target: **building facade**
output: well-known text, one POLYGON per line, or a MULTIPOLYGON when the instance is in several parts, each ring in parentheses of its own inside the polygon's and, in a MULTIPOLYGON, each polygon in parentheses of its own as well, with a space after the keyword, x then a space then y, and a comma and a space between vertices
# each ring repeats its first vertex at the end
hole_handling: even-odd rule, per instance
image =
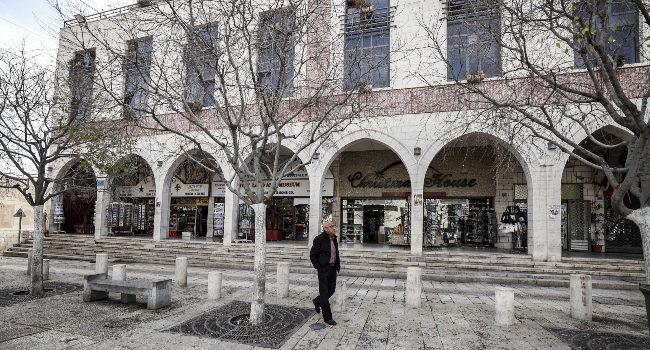
MULTIPOLYGON (((373 0, 355 1, 336 0, 321 4, 331 37, 340 37, 342 45, 331 45, 331 57, 341 57, 343 78, 366 76, 363 86, 353 84, 368 101, 363 123, 352 124, 316 150, 298 152, 298 144, 284 144, 286 156, 310 163, 283 179, 267 212, 266 240, 303 241, 306 247, 321 230, 323 220, 333 220, 339 227, 341 241, 377 245, 408 245, 413 256, 433 247, 463 245, 502 251, 524 250, 538 261, 560 261, 563 250, 585 250, 604 245, 604 252, 641 252, 640 233, 634 224, 616 219, 608 202, 608 187, 603 175, 560 152, 553 144, 519 135, 515 141, 504 129, 453 122, 480 114, 481 110, 471 108, 453 85, 453 80, 479 79, 479 83, 494 89, 505 89, 503 71, 508 62, 490 42, 472 39, 478 29, 461 26, 463 2, 373 0), (447 41, 447 56, 460 64, 447 67, 424 42, 430 39, 421 19, 438 23, 447 41), (359 62, 351 62, 352 57, 365 57, 359 62)), ((155 240, 173 239, 187 233, 221 241, 226 245, 256 237, 252 209, 243 203, 223 183, 233 175, 225 164, 217 172, 209 172, 197 164, 183 144, 168 135, 143 134, 128 161, 136 171, 125 177, 110 177, 95 171, 96 183, 52 201, 49 207, 65 212, 58 220, 50 218, 50 230, 102 236, 129 234, 150 236, 155 240), (151 148, 152 140, 166 148, 151 148)), ((73 74, 72 111, 79 118, 91 118, 93 85, 101 74, 95 66, 105 64, 106 47, 88 38, 84 45, 72 45, 79 34, 148 9, 135 4, 109 15, 91 15, 67 23, 61 32, 59 71, 62 76, 73 74)), ((123 72, 125 108, 115 112, 117 118, 141 115, 148 98, 148 79, 156 79, 153 62, 168 53, 157 49, 158 36, 143 29, 140 39, 120 43, 133 58, 123 72)), ((214 74, 209 63, 200 72, 187 73, 191 93, 201 109, 216 108, 214 74)), ((632 85, 635 76, 647 74, 647 63, 638 46, 626 51, 625 81, 632 85)), ((259 80, 269 85, 283 77, 265 51, 259 52, 259 80)), ((626 139, 625 133, 605 123, 590 125, 602 136, 626 139)), ((502 20, 498 10, 479 8, 486 25, 499 26, 502 20)), ((219 25, 205 24, 197 26, 206 41, 219 35, 219 25)), ((75 159, 58 166, 52 174, 61 176, 82 160, 75 159)), ((583 129, 574 129, 570 136, 577 144, 588 138, 583 129)), ((621 153, 606 154, 612 165, 620 161, 621 153)), ((643 38, 638 23, 631 35, 643 38)), ((203 62, 210 62, 209 54, 198 57, 203 62)), ((220 164, 218 154, 210 155, 220 164)))

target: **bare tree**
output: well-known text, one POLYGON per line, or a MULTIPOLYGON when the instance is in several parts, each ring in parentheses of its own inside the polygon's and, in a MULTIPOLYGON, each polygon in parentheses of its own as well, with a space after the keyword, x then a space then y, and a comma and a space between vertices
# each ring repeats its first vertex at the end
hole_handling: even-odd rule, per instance
MULTIPOLYGON (((120 143, 129 139, 122 135, 122 130, 96 120, 92 122, 79 117, 84 104, 79 104, 74 96, 56 95, 57 88, 52 70, 39 64, 37 58, 29 56, 23 48, 14 52, 0 49, 0 179, 0 188, 15 188, 34 209, 35 232, 34 237, 30 294, 43 295, 42 262, 43 257, 44 217, 43 206, 50 199, 71 190, 87 172, 83 171, 69 171, 66 175, 53 179, 47 171, 59 162, 82 157, 90 161, 94 160, 100 164, 110 162, 111 152, 106 152, 105 147, 112 143, 111 139, 120 134, 120 143), (74 109, 70 110, 70 105, 76 105, 74 109)), ((75 169, 82 169, 91 165, 87 162, 75 169)), ((75 85, 73 80, 67 82, 75 85)))
POLYGON ((529 1, 473 0, 447 0, 444 21, 421 20, 436 57, 448 70, 438 78, 453 81, 463 97, 464 109, 474 111, 475 117, 457 121, 468 123, 479 123, 506 131, 540 139, 558 146, 565 153, 585 164, 604 173, 614 189, 612 204, 616 212, 637 224, 641 231, 646 264, 646 279, 650 281, 650 134, 647 105, 650 94, 650 72, 646 66, 623 67, 628 64, 644 62, 650 22, 647 4, 640 0, 551 0, 529 1), (594 149, 594 145, 603 150, 620 150, 627 155, 624 164, 615 164, 594 149), (621 132, 622 139, 600 137, 599 128, 614 124, 621 132), (640 209, 630 209, 623 203, 627 193, 639 197, 640 209), (586 134, 587 142, 575 141, 575 135, 586 134), (483 80, 490 77, 501 77, 494 80, 483 80))
MULTIPOLYGON (((197 150, 201 152, 185 152, 186 156, 212 172, 223 170, 227 187, 245 203, 252 206, 256 215, 255 270, 254 292, 250 317, 253 324, 262 323, 265 298, 265 243, 266 207, 284 177, 312 161, 312 154, 339 132, 362 118, 373 79, 381 73, 376 68, 388 59, 388 54, 356 50, 361 41, 346 41, 344 31, 339 34, 332 27, 332 2, 323 0, 211 1, 192 0, 185 2, 163 1, 143 2, 119 11, 119 16, 73 25, 61 36, 73 48, 100 46, 107 56, 102 58, 103 69, 96 84, 121 105, 122 116, 142 127, 142 137, 164 134, 172 139, 170 152, 197 150), (294 152, 290 157, 282 153, 287 147, 294 152)), ((388 26, 389 8, 365 10, 345 7, 337 9, 341 14, 349 13, 346 25, 351 27, 388 26)))

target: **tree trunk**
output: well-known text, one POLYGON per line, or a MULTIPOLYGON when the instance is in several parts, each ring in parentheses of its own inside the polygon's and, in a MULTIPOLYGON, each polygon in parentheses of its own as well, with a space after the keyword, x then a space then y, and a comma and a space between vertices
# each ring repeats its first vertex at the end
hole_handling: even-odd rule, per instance
POLYGON ((44 294, 43 279, 43 243, 44 239, 43 222, 43 205, 38 205, 33 207, 34 211, 34 233, 32 255, 31 284, 30 294, 33 295, 40 296, 44 294))
POLYGON ((628 216, 626 218, 632 221, 639 227, 641 235, 643 251, 645 258, 645 267, 646 281, 650 283, 650 257, 650 235, 650 207, 646 207, 639 209, 635 210, 628 216))
POLYGON ((251 304, 250 321, 251 325, 259 325, 263 322, 265 299, 265 275, 266 253, 266 204, 253 204, 252 207, 255 213, 255 243, 254 272, 253 299, 251 304))

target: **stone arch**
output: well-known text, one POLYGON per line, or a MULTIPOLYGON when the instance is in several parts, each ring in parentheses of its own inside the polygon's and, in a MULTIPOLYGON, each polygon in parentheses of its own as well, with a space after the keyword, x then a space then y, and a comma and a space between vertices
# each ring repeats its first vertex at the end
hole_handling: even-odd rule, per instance
POLYGON ((51 190, 56 191, 61 190, 60 186, 64 186, 65 192, 51 199, 49 219, 50 232, 57 231, 60 226, 63 231, 69 233, 94 234, 93 218, 95 214, 95 207, 97 195, 97 175, 98 171, 89 164, 80 169, 78 168, 85 160, 80 157, 76 157, 66 161, 53 176, 58 181, 51 190), (63 210, 65 221, 59 225, 55 218, 58 205, 61 206, 63 210), (68 178, 70 171, 78 171, 79 176, 72 178, 68 178))

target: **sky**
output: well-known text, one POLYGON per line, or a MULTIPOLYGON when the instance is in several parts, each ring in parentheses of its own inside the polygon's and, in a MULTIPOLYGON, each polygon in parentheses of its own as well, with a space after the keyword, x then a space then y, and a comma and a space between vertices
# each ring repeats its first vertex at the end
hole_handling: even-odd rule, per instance
MULTIPOLYGON (((35 56, 44 64, 53 65, 58 45, 58 31, 64 25, 61 17, 50 3, 57 0, 0 0, 0 49, 16 50, 20 45, 25 39, 26 49, 35 56)), ((72 7, 80 10, 82 14, 87 15, 137 2, 135 0, 58 0, 66 10, 68 20, 76 11, 68 10, 72 7)))

